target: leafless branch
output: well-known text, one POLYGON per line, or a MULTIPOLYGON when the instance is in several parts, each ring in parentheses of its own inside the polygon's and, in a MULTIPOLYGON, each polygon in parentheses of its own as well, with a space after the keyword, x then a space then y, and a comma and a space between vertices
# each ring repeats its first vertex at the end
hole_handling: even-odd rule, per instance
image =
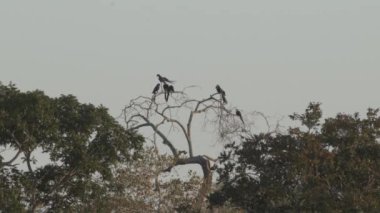
POLYGON ((13 162, 17 159, 22 152, 23 151, 19 150, 18 151, 14 157, 10 160, 6 162, 1 163, 5 166, 11 166, 13 162))
POLYGON ((25 158, 29 172, 32 173, 33 173, 33 170, 31 166, 31 157, 30 159, 31 155, 31 152, 24 152, 25 158))
POLYGON ((176 148, 173 145, 170 141, 157 127, 157 126, 150 122, 148 119, 141 115, 139 115, 146 123, 140 125, 141 127, 146 126, 150 126, 154 131, 156 133, 163 139, 163 143, 168 146, 171 150, 174 156, 178 156, 176 148))
MULTIPOLYGON (((129 104, 123 109, 123 116, 127 129, 136 130, 146 127, 150 127, 153 131, 154 143, 156 142, 156 134, 163 140, 163 144, 169 147, 174 157, 172 164, 162 171, 165 172, 170 172, 174 166, 193 164, 197 164, 202 167, 204 182, 200 191, 201 197, 205 196, 210 186, 212 179, 212 175, 210 165, 210 161, 216 162, 218 160, 205 155, 200 155, 194 156, 192 144, 192 126, 195 119, 196 115, 204 114, 207 120, 209 115, 216 126, 214 126, 218 133, 227 135, 235 135, 245 129, 241 122, 236 122, 236 116, 231 109, 228 109, 221 98, 219 93, 214 93, 209 96, 202 99, 193 99, 188 97, 184 91, 190 87, 171 93, 169 102, 164 102, 162 97, 164 93, 160 92, 150 97, 140 96, 131 100, 129 104), (170 134, 173 129, 178 129, 180 133, 184 138, 187 143, 189 156, 188 158, 182 158, 187 155, 179 155, 184 151, 178 151, 171 140, 169 138, 170 134), (169 135, 163 133, 163 128, 169 128, 169 135), (188 115, 185 121, 180 119, 180 115, 188 115)), ((156 151, 157 147, 155 143, 156 151)))

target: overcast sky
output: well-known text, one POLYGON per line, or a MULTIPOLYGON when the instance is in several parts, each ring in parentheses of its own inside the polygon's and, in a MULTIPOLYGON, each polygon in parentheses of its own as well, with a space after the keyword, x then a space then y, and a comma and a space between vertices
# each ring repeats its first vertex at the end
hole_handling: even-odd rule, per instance
POLYGON ((0 79, 3 83, 14 82, 23 90, 41 89, 51 96, 70 93, 76 95, 80 101, 106 105, 114 116, 118 115, 125 104, 138 95, 149 95, 157 81, 156 74, 161 74, 175 80, 177 89, 193 84, 200 86, 190 93, 196 97, 206 97, 213 92, 216 84, 220 84, 226 91, 230 103, 246 112, 257 110, 269 115, 285 116, 295 112, 302 112, 310 101, 320 101, 326 115, 330 116, 340 112, 352 113, 356 111, 365 113, 366 107, 380 107, 380 0, 320 0, 316 1, 296 0, 279 1, 201 0, 66 0, 62 1, 44 0, 1 0, 0 5, 0 79))

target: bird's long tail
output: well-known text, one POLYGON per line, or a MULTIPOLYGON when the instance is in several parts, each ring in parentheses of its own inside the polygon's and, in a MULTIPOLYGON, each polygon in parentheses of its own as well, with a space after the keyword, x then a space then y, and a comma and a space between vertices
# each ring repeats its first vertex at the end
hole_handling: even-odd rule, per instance
POLYGON ((225 95, 222 95, 222 99, 224 104, 227 104, 228 103, 226 98, 225 95))
POLYGON ((242 116, 239 116, 239 117, 243 124, 245 124, 244 120, 243 120, 242 116))

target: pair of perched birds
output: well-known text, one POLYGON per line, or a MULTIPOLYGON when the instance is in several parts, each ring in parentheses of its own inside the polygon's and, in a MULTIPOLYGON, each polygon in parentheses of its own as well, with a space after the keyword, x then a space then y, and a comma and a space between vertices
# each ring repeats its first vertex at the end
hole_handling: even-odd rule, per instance
MULTIPOLYGON (((226 93, 219 85, 216 85, 216 90, 218 94, 220 94, 224 104, 227 104, 226 93)), ((243 124, 244 124, 244 120, 243 120, 241 112, 240 112, 237 108, 235 112, 236 116, 238 116, 239 117, 243 124)))
POLYGON ((154 88, 152 93, 155 95, 157 94, 160 88, 161 84, 163 84, 163 87, 165 95, 165 100, 168 101, 169 95, 175 91, 173 85, 168 85, 168 83, 174 83, 174 81, 172 81, 164 77, 159 74, 157 74, 158 79, 160 83, 157 84, 154 88))
MULTIPOLYGON (((155 95, 156 95, 160 88, 161 84, 163 84, 163 88, 165 93, 165 99, 167 102, 170 94, 170 93, 174 92, 174 88, 172 85, 168 85, 168 83, 173 83, 175 82, 168 79, 169 78, 164 77, 159 74, 157 74, 158 79, 160 83, 157 84, 154 88, 152 93, 155 95)), ((216 85, 216 89, 217 93, 221 95, 222 100, 224 104, 227 104, 226 93, 219 85, 216 85)), ((244 125, 244 120, 243 120, 241 112, 237 109, 236 109, 235 113, 240 119, 243 123, 244 125)))

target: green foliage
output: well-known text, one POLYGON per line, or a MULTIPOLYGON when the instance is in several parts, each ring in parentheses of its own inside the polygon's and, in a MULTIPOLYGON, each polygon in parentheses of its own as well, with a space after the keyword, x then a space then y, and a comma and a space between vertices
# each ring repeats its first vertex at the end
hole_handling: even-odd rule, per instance
POLYGON ((4 158, 0 155, 0 197, 0 211, 9 212, 18 212, 25 208, 32 210, 42 207, 52 211, 58 211, 63 210, 67 211, 84 208, 87 204, 95 202, 101 203, 111 191, 110 184, 114 178, 113 169, 115 165, 133 160, 142 148, 143 138, 134 132, 127 131, 109 114, 104 106, 96 107, 91 104, 82 104, 72 95, 62 96, 58 98, 50 98, 41 91, 21 92, 12 84, 6 86, 0 84, 0 146, 4 149, 13 150, 21 156, 28 167, 27 171, 20 170, 18 167, 12 166, 12 162, 4 162, 4 158), (34 168, 33 163, 38 159, 39 149, 50 157, 50 162, 46 165, 34 168))
POLYGON ((226 202, 253 212, 380 212, 380 206, 380 118, 377 110, 369 109, 366 118, 360 118, 358 113, 353 115, 339 114, 335 117, 326 119, 324 123, 320 124, 322 112, 318 103, 311 103, 303 115, 293 114, 292 119, 301 121, 302 125, 307 126, 307 132, 297 128, 290 128, 287 134, 259 134, 245 140, 240 145, 232 144, 226 145, 226 150, 219 156, 223 166, 218 168, 220 189, 210 196, 209 200, 212 205, 222 205, 226 202))
POLYGON ((13 168, 7 169, 9 168, 0 168, 0 210, 6 212, 24 212, 24 210, 25 206, 20 202, 22 185, 20 185, 20 180, 19 182, 20 175, 17 170, 13 168))

